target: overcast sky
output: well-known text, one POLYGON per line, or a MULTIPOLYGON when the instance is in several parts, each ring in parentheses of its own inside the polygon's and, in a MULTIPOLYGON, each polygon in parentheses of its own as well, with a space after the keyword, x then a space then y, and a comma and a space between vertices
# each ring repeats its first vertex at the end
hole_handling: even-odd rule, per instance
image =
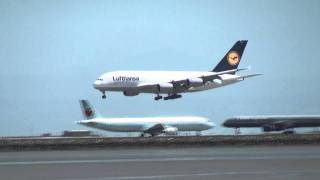
MULTIPOLYGON (((219 126, 228 117, 240 115, 303 114, 320 114, 319 72, 320 66, 318 54, 320 39, 320 1, 315 0, 301 1, 284 0, 276 1, 241 0, 213 1, 173 1, 91 1, 18 1, 0 0, 0 135, 4 136, 15 135, 34 135, 47 132, 58 133, 67 129, 87 129, 72 122, 83 118, 78 103, 78 99, 89 99, 99 111, 107 117, 132 117, 193 115, 207 117, 219 126), (199 93, 184 94, 183 98, 171 101, 153 101, 153 95, 147 94, 128 98, 119 93, 107 93, 107 100, 101 100, 101 93, 92 88, 92 83, 101 73, 118 70, 211 70, 238 39, 249 39, 240 67, 252 66, 250 73, 263 73, 263 76, 252 78, 238 84, 199 93)), ((234 131, 217 126, 211 133, 230 133, 234 131)))

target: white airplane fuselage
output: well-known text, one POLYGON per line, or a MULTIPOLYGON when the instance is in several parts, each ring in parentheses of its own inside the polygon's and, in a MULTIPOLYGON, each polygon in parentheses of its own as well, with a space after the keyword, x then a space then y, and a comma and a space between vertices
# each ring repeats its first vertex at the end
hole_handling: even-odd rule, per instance
MULTIPOLYGON (((156 83, 171 82, 176 80, 202 77, 203 76, 207 76, 214 75, 215 72, 188 71, 116 71, 103 74, 94 82, 93 87, 101 91, 117 91, 130 92, 145 93, 164 94, 168 93, 161 92, 151 89, 145 89, 141 90, 138 86, 144 83, 156 83)), ((191 87, 182 92, 193 92, 206 90, 215 88, 231 84, 236 83, 243 80, 240 76, 231 74, 222 74, 217 76, 219 76, 221 80, 211 81, 206 82, 202 85, 195 87, 191 87)))
POLYGON ((162 100, 176 99, 182 97, 181 93, 194 92, 202 91, 220 87, 240 82, 246 78, 257 76, 262 74, 253 74, 242 76, 236 75, 236 72, 246 69, 238 69, 239 64, 247 43, 247 40, 238 40, 212 70, 208 71, 116 71, 103 74, 93 83, 94 88, 102 92, 102 99, 106 98, 105 91, 117 91, 122 92, 126 96, 135 96, 141 93, 149 93, 156 94, 155 100, 164 99, 162 100), (162 98, 162 94, 168 95, 162 98))
POLYGON ((86 126, 115 132, 143 132, 147 129, 155 124, 159 124, 170 127, 175 127, 179 131, 200 131, 207 130, 215 126, 215 124, 207 119, 202 117, 154 117, 150 118, 98 118, 87 120, 78 121, 78 123, 86 126))

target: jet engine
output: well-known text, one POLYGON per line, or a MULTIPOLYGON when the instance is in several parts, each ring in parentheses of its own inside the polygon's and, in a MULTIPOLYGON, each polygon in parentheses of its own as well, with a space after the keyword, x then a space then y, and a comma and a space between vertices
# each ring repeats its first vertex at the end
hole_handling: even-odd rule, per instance
POLYGON ((126 91, 125 91, 122 93, 126 96, 135 96, 139 94, 138 92, 126 91))
POLYGON ((240 78, 241 77, 237 75, 225 74, 221 74, 223 75, 219 75, 219 77, 223 82, 227 83, 231 83, 236 82, 240 80, 244 80, 240 78))
POLYGON ((171 93, 173 90, 173 84, 169 83, 162 83, 157 85, 158 91, 160 93, 171 93))
POLYGON ((222 84, 222 80, 218 79, 214 79, 213 82, 214 84, 221 85, 222 84))
POLYGON ((170 127, 172 126, 168 127, 168 126, 163 129, 163 133, 164 133, 168 135, 177 135, 178 131, 179 130, 175 127, 170 127))
POLYGON ((204 83, 203 79, 199 78, 189 78, 191 79, 187 79, 187 86, 190 87, 198 87, 203 85, 204 83))

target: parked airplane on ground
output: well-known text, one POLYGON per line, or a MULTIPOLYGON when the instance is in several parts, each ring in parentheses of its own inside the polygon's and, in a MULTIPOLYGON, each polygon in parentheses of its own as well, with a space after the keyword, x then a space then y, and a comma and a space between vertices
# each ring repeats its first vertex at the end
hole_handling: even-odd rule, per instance
POLYGON ((167 117, 133 118, 103 118, 98 114, 87 100, 80 100, 81 109, 86 120, 77 121, 77 123, 90 127, 96 128, 109 131, 120 132, 142 132, 141 136, 148 134, 154 136, 159 134, 176 135, 178 131, 195 131, 199 132, 205 130, 207 130, 215 126, 215 124, 207 119, 202 117, 167 117))
POLYGON ((294 128, 309 127, 320 127, 320 116, 318 115, 284 115, 280 116, 241 116, 228 119, 223 123, 223 126, 231 128, 235 128, 237 129, 246 127, 261 127, 264 132, 277 131, 290 130, 294 128))
POLYGON ((102 98, 106 98, 105 91, 120 91, 126 96, 135 96, 141 93, 149 93, 156 94, 155 100, 163 99, 160 94, 166 94, 169 96, 164 97, 164 100, 180 98, 182 97, 179 93, 194 92, 201 91, 220 87, 239 82, 247 78, 262 74, 255 74, 240 76, 235 74, 236 72, 244 69, 237 69, 248 40, 242 40, 236 42, 232 48, 228 52, 213 70, 208 72, 178 71, 118 71, 102 74, 93 84, 94 88, 102 92, 103 94, 102 98))

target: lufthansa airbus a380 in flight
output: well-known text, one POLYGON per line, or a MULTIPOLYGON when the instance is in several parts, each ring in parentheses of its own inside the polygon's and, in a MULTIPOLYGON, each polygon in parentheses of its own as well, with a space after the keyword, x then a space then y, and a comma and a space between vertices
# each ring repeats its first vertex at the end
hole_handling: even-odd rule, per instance
POLYGON ((262 74, 253 74, 242 76, 236 74, 238 71, 246 69, 238 69, 238 66, 247 43, 247 40, 241 40, 236 42, 214 69, 211 71, 170 71, 118 71, 102 74, 93 84, 94 88, 102 92, 103 96, 101 98, 106 99, 105 91, 120 91, 126 96, 135 96, 141 93, 151 93, 156 95, 155 100, 162 99, 161 93, 168 95, 163 98, 165 100, 181 98, 181 93, 202 91, 220 87, 236 83, 250 77, 256 76, 262 74))
POLYGON ((80 100, 81 109, 86 120, 77 121, 78 124, 84 125, 90 127, 109 131, 118 132, 142 132, 141 136, 145 136, 145 134, 150 134, 151 136, 155 136, 160 134, 173 135, 177 135, 178 131, 194 131, 198 132, 206 130, 212 128, 216 125, 207 119, 202 117, 189 116, 183 117, 156 117, 134 118, 105 118, 96 113, 94 109, 91 105, 88 100, 80 100))

